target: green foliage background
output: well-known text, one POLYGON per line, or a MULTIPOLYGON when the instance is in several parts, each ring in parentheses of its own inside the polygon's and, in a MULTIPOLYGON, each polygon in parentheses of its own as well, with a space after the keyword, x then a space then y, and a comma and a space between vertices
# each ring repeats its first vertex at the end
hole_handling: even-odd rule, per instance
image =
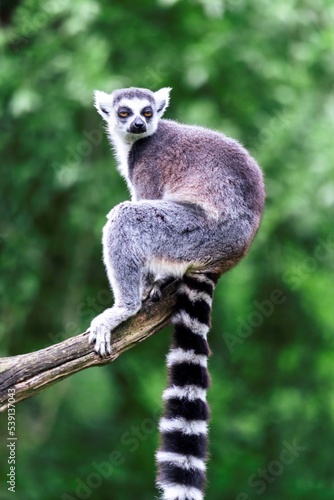
MULTIPOLYGON (((213 382, 209 397, 212 410, 208 500, 231 500, 334 499, 333 448, 334 431, 333 224, 334 190, 333 160, 334 156, 334 6, 332 0, 140 0, 71 0, 15 0, 0 3, 1 202, 1 305, 0 348, 3 356, 36 350, 85 330, 93 316, 112 303, 101 258, 101 230, 110 207, 129 197, 119 175, 99 117, 92 106, 93 89, 109 91, 124 86, 173 87, 172 98, 166 117, 217 128, 239 139, 254 154, 266 173, 267 203, 263 223, 248 258, 222 279, 216 291, 211 338, 213 354, 210 364, 213 382)), ((165 379, 164 360, 171 333, 167 329, 123 355, 111 366, 83 371, 16 407, 17 447, 16 500, 133 499, 147 500, 158 497, 154 487, 154 453, 158 439, 156 426, 165 379)), ((0 499, 14 498, 7 490, 7 414, 1 415, 0 499)))

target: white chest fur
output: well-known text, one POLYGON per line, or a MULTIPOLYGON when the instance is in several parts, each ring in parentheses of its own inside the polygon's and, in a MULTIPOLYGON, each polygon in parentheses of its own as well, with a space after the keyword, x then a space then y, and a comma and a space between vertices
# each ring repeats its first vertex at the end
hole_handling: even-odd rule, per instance
POLYGON ((131 182, 129 176, 129 162, 128 164, 129 155, 133 142, 127 142, 116 134, 109 134, 110 140, 114 149, 115 154, 117 163, 117 167, 120 173, 125 180, 127 184, 131 196, 132 202, 137 200, 136 193, 134 187, 131 182))
POLYGON ((132 147, 132 143, 125 142, 123 138, 121 138, 116 134, 110 135, 110 139, 112 143, 115 152, 117 163, 117 167, 121 175, 129 182, 128 167, 128 161, 129 153, 132 147))

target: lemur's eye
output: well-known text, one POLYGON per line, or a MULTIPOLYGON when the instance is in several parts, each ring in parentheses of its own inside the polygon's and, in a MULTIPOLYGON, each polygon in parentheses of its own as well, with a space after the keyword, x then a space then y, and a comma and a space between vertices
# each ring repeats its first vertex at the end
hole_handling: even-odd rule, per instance
POLYGON ((132 114, 130 109, 126 107, 121 107, 118 111, 118 116, 121 118, 126 118, 132 114))
POLYGON ((146 118, 148 118, 152 117, 153 113, 151 108, 147 108, 143 110, 142 113, 146 118))

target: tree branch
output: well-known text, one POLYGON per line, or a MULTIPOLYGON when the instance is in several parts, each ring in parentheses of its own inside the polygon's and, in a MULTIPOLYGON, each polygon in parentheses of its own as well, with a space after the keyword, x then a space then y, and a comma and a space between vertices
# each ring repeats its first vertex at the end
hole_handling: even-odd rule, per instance
POLYGON ((0 358, 0 412, 6 411, 8 405, 9 389, 15 389, 15 402, 34 396, 49 386, 72 374, 89 367, 104 365, 113 361, 123 352, 155 333, 169 323, 172 309, 175 302, 176 282, 173 282, 164 289, 162 298, 157 304, 149 300, 145 302, 140 312, 135 316, 122 324, 112 333, 112 355, 102 359, 95 353, 92 346, 88 344, 88 333, 86 332, 49 347, 31 353, 4 358, 0 358))

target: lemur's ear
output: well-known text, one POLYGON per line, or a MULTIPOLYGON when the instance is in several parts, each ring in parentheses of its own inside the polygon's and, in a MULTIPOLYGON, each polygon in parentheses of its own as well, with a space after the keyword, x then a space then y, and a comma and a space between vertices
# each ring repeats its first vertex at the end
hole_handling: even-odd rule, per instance
POLYGON ((107 121, 113 107, 113 99, 111 94, 108 94, 102 91, 95 90, 94 93, 94 103, 97 110, 102 117, 107 121))
POLYGON ((169 104, 170 95, 170 91, 173 90, 169 87, 164 87, 166 88, 162 88, 154 93, 155 100, 156 102, 157 112, 160 118, 164 113, 169 104))

